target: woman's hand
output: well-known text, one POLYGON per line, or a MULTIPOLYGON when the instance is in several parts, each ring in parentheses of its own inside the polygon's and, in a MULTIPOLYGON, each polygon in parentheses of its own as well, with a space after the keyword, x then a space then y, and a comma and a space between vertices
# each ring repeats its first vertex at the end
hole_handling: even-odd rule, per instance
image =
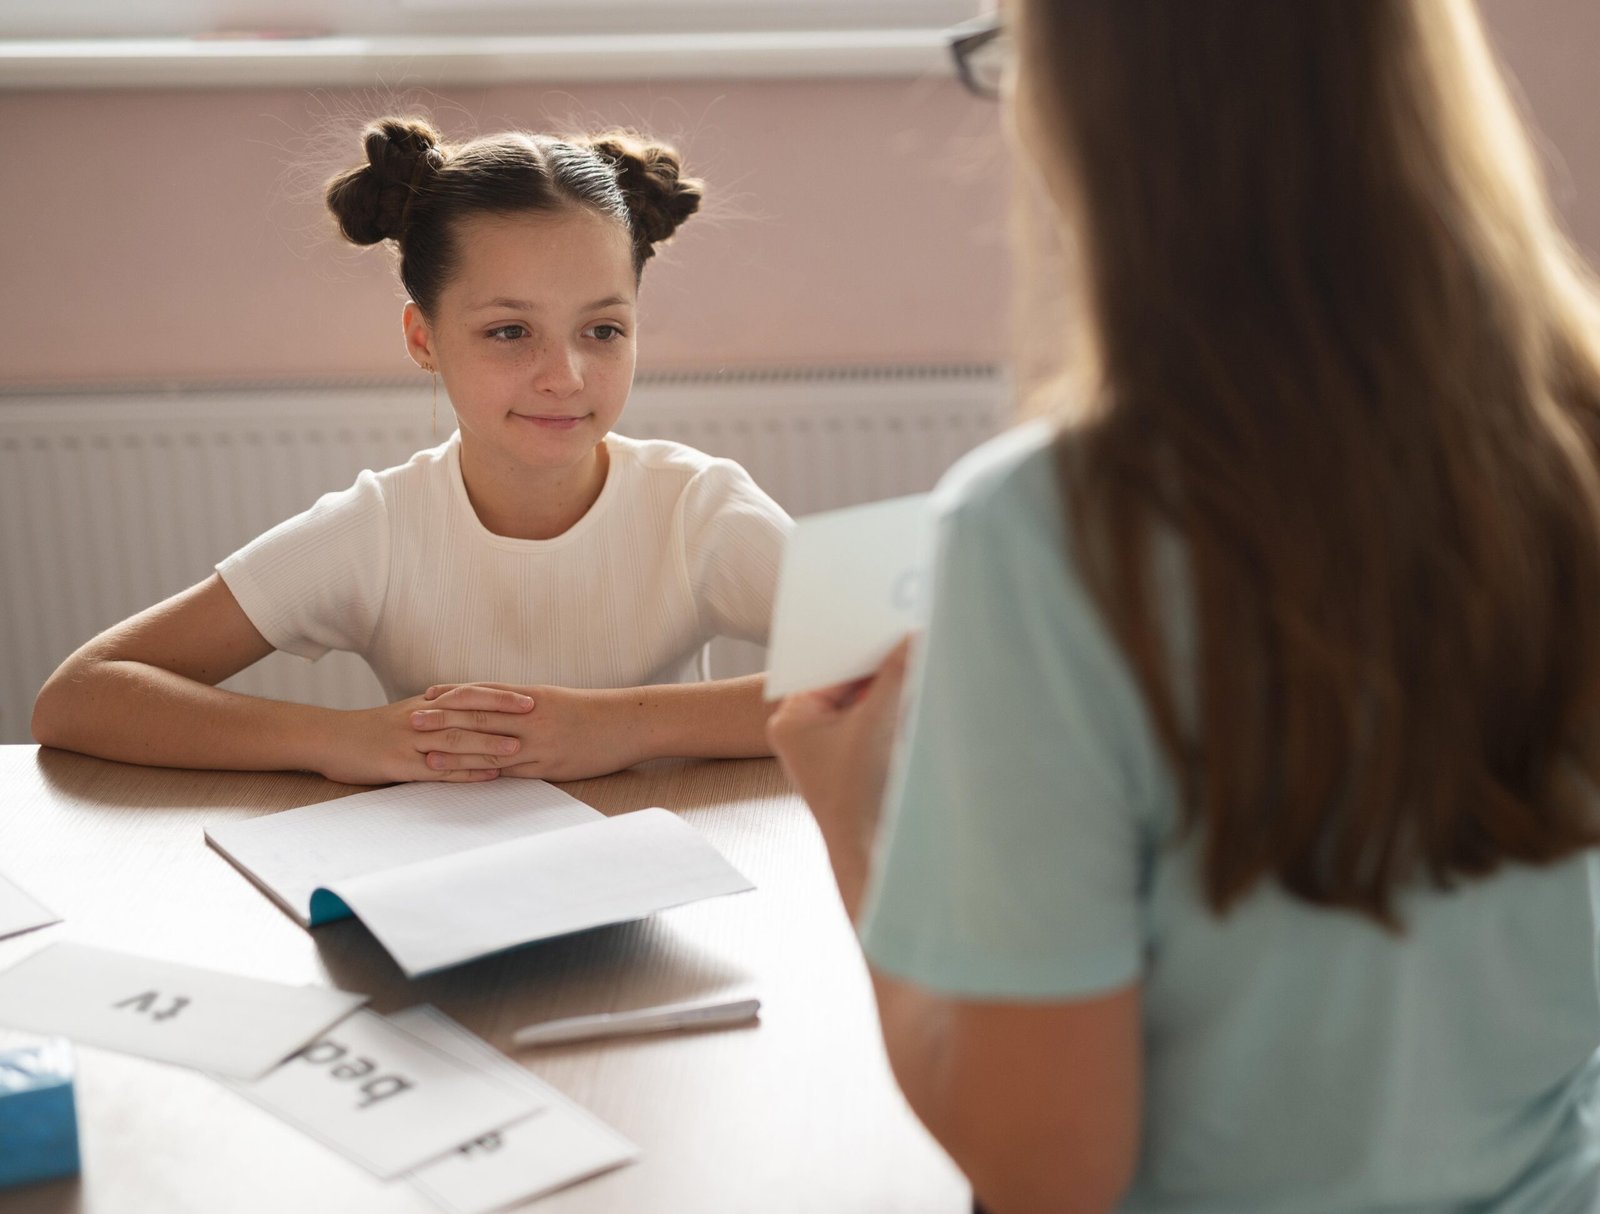
POLYGON ((455 746, 434 746, 434 740, 458 731, 481 732, 473 708, 484 693, 520 695, 531 707, 513 720, 496 719, 487 725, 497 732, 508 728, 520 744, 514 757, 500 764, 500 774, 556 781, 573 780, 612 773, 648 758, 637 716, 634 691, 627 689, 576 689, 544 686, 524 687, 493 683, 431 686, 424 694, 425 707, 411 718, 418 745, 432 749, 426 761, 436 772, 447 773, 479 767, 479 756, 455 746))
POLYGON ((793 783, 810 807, 824 837, 847 911, 856 917, 882 805, 910 647, 909 639, 901 642, 872 676, 856 682, 787 697, 768 721, 768 738, 793 783))
POLYGON ((348 725, 328 740, 330 752, 317 769, 327 778, 345 783, 370 784, 424 780, 467 782, 492 779, 518 760, 522 745, 517 730, 533 709, 532 699, 512 689, 469 686, 451 702, 450 720, 420 733, 417 719, 441 714, 421 695, 371 709, 357 710, 344 715, 348 725))

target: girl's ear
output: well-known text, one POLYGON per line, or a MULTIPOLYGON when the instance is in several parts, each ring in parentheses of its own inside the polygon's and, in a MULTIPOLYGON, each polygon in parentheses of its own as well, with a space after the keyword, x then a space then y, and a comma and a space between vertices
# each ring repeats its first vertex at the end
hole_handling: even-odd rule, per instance
POLYGON ((413 301, 408 300, 403 308, 402 323, 407 353, 424 371, 434 372, 438 370, 438 361, 435 350, 430 326, 420 307, 413 301))

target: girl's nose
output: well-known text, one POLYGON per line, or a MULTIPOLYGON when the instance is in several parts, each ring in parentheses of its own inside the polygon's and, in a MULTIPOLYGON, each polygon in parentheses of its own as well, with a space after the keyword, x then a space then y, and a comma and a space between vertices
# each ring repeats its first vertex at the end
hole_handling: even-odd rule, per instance
POLYGON ((577 352, 562 343, 545 347, 535 369, 535 385, 541 393, 559 398, 566 398, 583 387, 583 380, 577 352))

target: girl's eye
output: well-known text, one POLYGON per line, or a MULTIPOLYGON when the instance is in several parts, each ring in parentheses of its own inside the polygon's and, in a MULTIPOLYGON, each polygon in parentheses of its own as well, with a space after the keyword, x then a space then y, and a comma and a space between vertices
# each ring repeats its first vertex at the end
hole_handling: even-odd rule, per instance
POLYGON ((516 340, 527 336, 528 332, 525 327, 517 324, 512 324, 491 329, 488 334, 489 338, 505 341, 516 340))
POLYGON ((604 323, 593 326, 590 330, 591 335, 603 342, 609 342, 623 336, 623 331, 619 326, 604 323))

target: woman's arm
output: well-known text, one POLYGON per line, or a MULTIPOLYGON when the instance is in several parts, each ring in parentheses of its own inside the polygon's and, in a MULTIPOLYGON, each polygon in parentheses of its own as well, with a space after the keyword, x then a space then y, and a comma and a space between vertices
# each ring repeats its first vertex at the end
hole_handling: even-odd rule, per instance
MULTIPOLYGON (((1007 1003, 951 998, 893 978, 872 969, 884 1042, 895 1076, 914 1111, 964 1171, 990 1214, 1023 1214, 1110 1210, 1132 1178, 1139 1137, 1141 1050, 1138 987, 1131 987, 1100 997, 1053 1003, 1007 1003)), ((902 643, 873 678, 848 686, 788 698, 774 715, 770 729, 775 749, 818 822, 846 911, 855 922, 861 911, 905 674, 908 646, 902 643)))
MULTIPOLYGON (((461 697, 479 688, 523 693, 533 701, 532 711, 514 725, 522 746, 515 760, 502 765, 503 774, 553 780, 572 780, 613 772, 650 759, 666 757, 734 758, 771 755, 765 724, 774 707, 763 699, 764 676, 758 674, 714 681, 595 690, 501 684, 439 685, 424 693, 433 708, 417 714, 416 727, 423 746, 438 732, 473 727, 473 715, 461 697)), ((429 764, 442 771, 456 769, 463 761, 461 756, 439 753, 429 756, 429 764)))
MULTIPOLYGON (((462 750, 454 773, 431 771, 410 727, 412 700, 371 710, 339 711, 227 692, 213 686, 273 651, 219 576, 213 576, 107 630, 66 659, 39 691, 32 719, 33 736, 42 744, 145 765, 234 770, 308 769, 348 783, 378 783, 415 779, 491 779, 502 756, 490 753, 511 741, 483 730, 459 731, 438 742, 442 748, 462 750)), ((528 709, 518 698, 502 692, 480 694, 473 702, 485 726, 528 709)))
POLYGON ((1052 1004, 1013 1004, 952 999, 885 976, 874 968, 872 975, 885 1045, 894 1074, 911 1107, 968 1178, 988 1214, 1101 1214, 1114 1208, 1133 1175, 1139 1139, 1141 1064, 1139 993, 1135 986, 1103 997, 1052 1004))

